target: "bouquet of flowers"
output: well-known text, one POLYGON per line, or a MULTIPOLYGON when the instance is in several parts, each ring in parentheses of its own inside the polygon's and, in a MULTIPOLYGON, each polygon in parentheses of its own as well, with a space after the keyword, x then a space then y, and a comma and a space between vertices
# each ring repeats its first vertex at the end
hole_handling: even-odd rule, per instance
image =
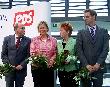
POLYGON ((60 67, 63 67, 65 65, 65 61, 69 54, 69 51, 68 50, 64 50, 64 52, 62 52, 59 54, 57 54, 57 56, 55 60, 54 69, 56 69, 60 67))
POLYGON ((37 55, 35 56, 31 56, 31 58, 29 58, 29 61, 31 61, 32 68, 33 70, 36 69, 41 68, 39 69, 44 69, 44 70, 48 67, 47 58, 45 56, 41 55, 37 55))
POLYGON ((14 69, 12 65, 10 64, 1 64, 0 67, 0 76, 1 80, 3 75, 4 76, 13 71, 14 69))
POLYGON ((90 74, 87 68, 86 67, 82 67, 79 71, 80 72, 76 73, 76 76, 72 79, 75 79, 77 84, 78 84, 81 79, 86 83, 88 80, 89 78, 89 80, 92 79, 97 79, 94 77, 90 77, 90 74))

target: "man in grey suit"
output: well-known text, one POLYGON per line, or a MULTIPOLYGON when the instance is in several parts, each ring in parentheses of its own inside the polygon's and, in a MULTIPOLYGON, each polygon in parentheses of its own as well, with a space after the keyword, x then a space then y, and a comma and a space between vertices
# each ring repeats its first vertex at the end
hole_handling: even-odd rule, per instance
POLYGON ((23 35, 25 35, 25 28, 23 24, 19 23, 18 23, 14 25, 14 29, 15 33, 14 35, 10 35, 5 37, 3 42, 1 56, 2 60, 4 64, 7 63, 11 64, 13 66, 14 70, 13 72, 8 73, 5 77, 6 83, 6 87, 14 87, 14 80, 15 82, 15 87, 23 87, 25 79, 25 77, 27 74, 27 61, 24 61, 30 56, 29 52, 30 54, 29 50, 30 52, 30 42, 31 42, 30 38, 29 38, 23 35))
POLYGON ((91 87, 92 83, 93 85, 93 87, 102 87, 103 81, 103 79, 105 60, 107 56, 109 49, 109 40, 108 31, 105 29, 101 28, 97 25, 96 24, 96 18, 97 14, 94 10, 88 9, 87 8, 84 12, 84 18, 86 25, 87 25, 85 30, 80 30, 77 35, 77 39, 76 41, 78 57, 80 61, 81 67, 86 67, 90 73, 91 78, 92 77, 95 77, 96 79, 87 80, 86 78, 87 83, 84 83, 84 78, 82 82, 82 87, 91 87))

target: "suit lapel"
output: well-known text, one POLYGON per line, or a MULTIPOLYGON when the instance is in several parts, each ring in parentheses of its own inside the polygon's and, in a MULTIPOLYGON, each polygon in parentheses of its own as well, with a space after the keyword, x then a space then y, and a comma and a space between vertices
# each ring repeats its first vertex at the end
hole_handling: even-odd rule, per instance
POLYGON ((24 36, 23 36, 20 43, 20 47, 22 47, 24 44, 25 39, 24 36))
POLYGON ((94 41, 93 39, 94 45, 98 39, 100 32, 99 28, 98 27, 97 25, 96 28, 94 39, 94 41))
POLYGON ((89 29, 86 30, 86 36, 87 34, 88 41, 91 41, 89 42, 93 44, 93 40, 90 34, 90 33, 89 29))
POLYGON ((25 42, 25 37, 24 35, 21 39, 20 43, 20 47, 17 49, 22 49, 25 45, 26 40, 25 42))
POLYGON ((13 46, 16 50, 15 39, 15 35, 13 35, 10 37, 11 41, 11 46, 13 46))

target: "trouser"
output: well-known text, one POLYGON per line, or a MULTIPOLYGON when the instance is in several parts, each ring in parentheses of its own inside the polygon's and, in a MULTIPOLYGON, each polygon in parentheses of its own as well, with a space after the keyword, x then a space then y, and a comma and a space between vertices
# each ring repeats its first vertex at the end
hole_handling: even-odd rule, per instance
POLYGON ((14 87, 14 80, 15 82, 15 87, 23 87, 26 74, 26 71, 21 71, 23 70, 19 71, 16 70, 9 73, 9 74, 5 76, 6 83, 6 87, 14 87))
POLYGON ((48 87, 54 87, 54 70, 48 69, 44 70, 38 69, 34 70, 32 70, 32 74, 34 85, 34 87, 45 87, 43 86, 48 87))
POLYGON ((102 87, 103 83, 103 75, 104 73, 100 70, 99 70, 91 74, 90 75, 91 79, 82 79, 81 82, 81 87, 98 87, 102 87), (92 85, 93 85, 94 86, 92 86, 92 85))
POLYGON ((75 75, 78 71, 76 70, 68 72, 64 71, 58 71, 58 75, 60 83, 60 86, 63 87, 78 87, 78 85, 74 79, 73 79, 75 75))

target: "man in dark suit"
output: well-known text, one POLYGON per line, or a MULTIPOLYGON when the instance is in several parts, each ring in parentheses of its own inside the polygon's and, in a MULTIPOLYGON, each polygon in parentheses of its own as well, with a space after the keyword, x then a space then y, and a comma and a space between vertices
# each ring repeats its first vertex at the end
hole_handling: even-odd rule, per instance
POLYGON ((5 37, 3 42, 1 56, 2 60, 4 64, 7 63, 11 64, 13 67, 14 69, 15 70, 9 73, 5 76, 6 83, 6 87, 14 87, 14 80, 15 82, 15 87, 23 87, 26 75, 27 75, 27 61, 24 61, 30 56, 29 52, 30 54, 29 50, 30 52, 30 42, 31 42, 30 38, 29 38, 23 35, 25 35, 25 28, 23 24, 19 23, 18 23, 14 25, 14 29, 15 33, 14 35, 10 35, 5 37))
POLYGON ((105 60, 107 56, 109 49, 109 40, 108 31, 106 29, 100 28, 100 27, 96 25, 96 18, 97 14, 94 10, 88 9, 87 8, 84 12, 84 16, 85 24, 87 25, 85 30, 80 30, 77 35, 77 41, 76 41, 78 57, 80 60, 81 67, 86 67, 90 73, 91 78, 92 77, 94 77, 97 79, 85 80, 88 82, 86 83, 83 82, 84 80, 82 82, 82 86, 85 87, 91 87, 91 86, 93 82, 93 87, 102 87, 103 82, 103 78, 104 70, 102 70, 106 67, 104 67, 105 63, 105 60))

